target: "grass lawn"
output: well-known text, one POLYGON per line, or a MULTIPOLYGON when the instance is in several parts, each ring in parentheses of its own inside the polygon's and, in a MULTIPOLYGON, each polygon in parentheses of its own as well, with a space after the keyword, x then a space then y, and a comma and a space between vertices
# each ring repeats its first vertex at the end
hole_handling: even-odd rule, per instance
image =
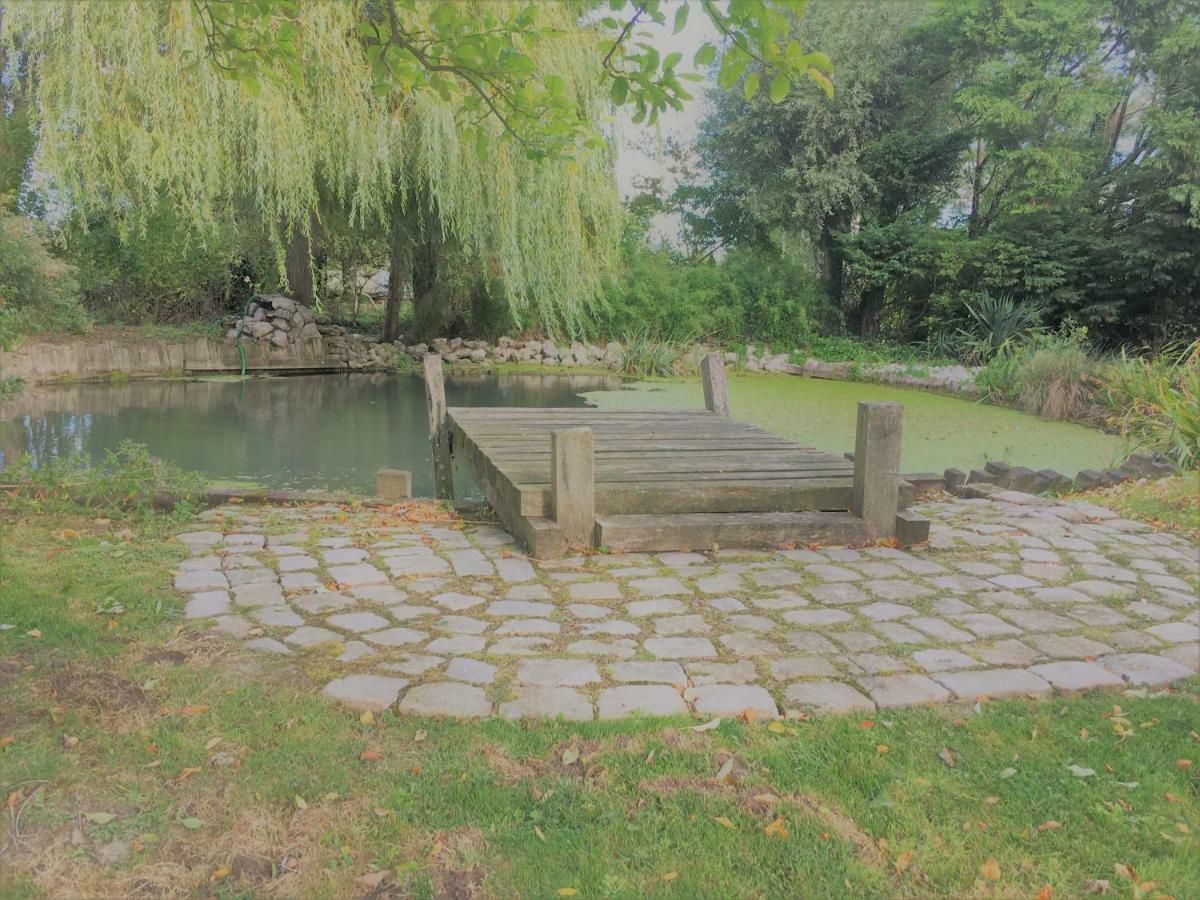
POLYGON ((0 632, 0 785, 8 802, 0 835, 0 895, 5 897, 157 894, 243 896, 750 897, 1075 897, 1110 886, 1109 896, 1200 896, 1199 694, 1195 681, 1176 694, 1097 694, 1066 700, 1020 701, 777 723, 729 720, 702 731, 690 720, 525 725, 494 721, 466 725, 350 712, 320 700, 314 687, 277 658, 246 655, 182 622, 170 584, 170 568, 183 556, 166 517, 114 520, 0 509, 0 624, 14 626, 0 632))
POLYGON ((1200 541, 1200 472, 1192 472, 1158 480, 1129 482, 1095 492, 1097 502, 1110 507, 1129 518, 1149 522, 1157 527, 1177 531, 1196 541, 1200 541))

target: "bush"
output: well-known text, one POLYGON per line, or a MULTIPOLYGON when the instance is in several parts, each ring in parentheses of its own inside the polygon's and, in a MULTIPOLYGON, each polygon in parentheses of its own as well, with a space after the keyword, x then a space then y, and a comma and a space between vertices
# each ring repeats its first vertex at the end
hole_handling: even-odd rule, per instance
POLYGON ((68 250, 79 271, 83 301, 90 313, 100 322, 120 324, 178 324, 203 319, 215 319, 228 310, 240 312, 254 292, 277 288, 279 280, 278 266, 261 237, 230 220, 222 222, 203 238, 190 232, 165 206, 143 233, 122 234, 114 222, 104 220, 88 223, 86 229, 77 222, 69 232, 68 250))
POLYGON ((44 231, 37 223, 23 217, 0 213, 0 346, 7 346, 18 335, 46 331, 84 331, 88 324, 88 318, 79 303, 79 290, 75 271, 50 253, 44 231))
POLYGON ((640 329, 626 335, 623 340, 623 347, 621 359, 621 371, 625 374, 637 377, 659 376, 664 377, 683 373, 687 362, 687 355, 693 343, 693 339, 685 337, 681 340, 658 340, 645 329, 640 329))
POLYGON ((5 470, 5 479, 16 485, 11 498, 18 502, 55 506, 81 506, 112 511, 132 511, 146 513, 156 510, 168 510, 188 515, 202 499, 206 479, 201 474, 187 471, 150 455, 147 446, 123 440, 114 451, 107 451, 104 460, 94 464, 86 455, 62 456, 36 466, 30 457, 22 457, 11 469, 5 470))
POLYGON ((661 340, 678 342, 689 338, 726 343, 764 342, 790 348, 811 337, 815 326, 827 315, 827 303, 812 275, 798 262, 759 252, 735 251, 719 263, 682 261, 666 250, 651 250, 639 244, 627 249, 625 270, 619 284, 611 291, 608 307, 596 313, 590 330, 594 335, 605 338, 644 330, 661 340))
POLYGON ((1087 348, 1085 329, 1077 329, 1054 335, 1033 334, 1023 340, 1010 338, 1001 343, 986 365, 976 376, 976 383, 990 401, 1015 405, 1028 413, 1050 419, 1086 419, 1091 415, 1099 382, 1097 376, 1100 365, 1087 348))

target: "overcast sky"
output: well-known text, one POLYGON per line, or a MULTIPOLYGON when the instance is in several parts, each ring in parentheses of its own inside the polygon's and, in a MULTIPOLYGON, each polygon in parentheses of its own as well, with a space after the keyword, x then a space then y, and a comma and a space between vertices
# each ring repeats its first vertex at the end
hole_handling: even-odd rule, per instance
MULTIPOLYGON (((708 85, 704 81, 685 84, 694 97, 681 112, 670 110, 661 115, 657 126, 636 125, 631 122, 632 107, 625 107, 617 112, 616 132, 618 143, 617 168, 618 183, 622 197, 627 199, 633 192, 633 180, 638 177, 654 176, 665 177, 666 172, 661 160, 661 147, 670 137, 686 144, 695 138, 698 122, 704 115, 705 102, 702 96, 708 85)), ((675 51, 683 52, 683 60, 678 71, 693 71, 691 60, 697 49, 706 41, 716 42, 718 36, 715 28, 697 3, 693 3, 685 28, 678 34, 672 34, 675 3, 664 4, 667 22, 665 26, 648 25, 654 44, 664 56, 675 51)), ((673 237, 673 228, 669 222, 659 222, 657 230, 667 237, 673 237)))

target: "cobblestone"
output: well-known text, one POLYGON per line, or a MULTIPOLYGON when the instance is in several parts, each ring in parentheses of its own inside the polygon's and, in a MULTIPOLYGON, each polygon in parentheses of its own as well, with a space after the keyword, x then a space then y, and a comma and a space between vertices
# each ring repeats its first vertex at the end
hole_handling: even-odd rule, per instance
POLYGON ((325 693, 353 695, 356 677, 391 679, 381 701, 403 713, 470 717, 563 715, 572 719, 647 714, 733 715, 748 707, 773 717, 779 709, 848 712, 964 698, 1165 684, 1200 670, 1200 554, 1182 538, 1126 522, 1099 507, 1069 499, 1030 505, 981 499, 931 502, 920 507, 934 522, 928 547, 600 555, 544 563, 506 554, 518 548, 494 525, 454 528, 416 522, 380 529, 369 513, 326 506, 270 511, 234 505, 201 513, 203 523, 236 524, 230 537, 202 526, 178 537, 188 554, 174 575, 191 627, 209 627, 250 649, 279 654, 326 644, 339 648, 326 658, 336 671, 325 693))

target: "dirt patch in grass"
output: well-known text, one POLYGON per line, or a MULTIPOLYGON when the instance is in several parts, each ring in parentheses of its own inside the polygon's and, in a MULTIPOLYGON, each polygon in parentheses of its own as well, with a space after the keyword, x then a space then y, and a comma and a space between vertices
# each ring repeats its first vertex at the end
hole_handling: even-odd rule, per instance
POLYGON ((41 686, 41 691, 56 700, 69 705, 93 707, 105 720, 115 716, 136 717, 153 712, 155 708, 140 686, 126 679, 111 673, 81 666, 67 666, 49 677, 41 686))

